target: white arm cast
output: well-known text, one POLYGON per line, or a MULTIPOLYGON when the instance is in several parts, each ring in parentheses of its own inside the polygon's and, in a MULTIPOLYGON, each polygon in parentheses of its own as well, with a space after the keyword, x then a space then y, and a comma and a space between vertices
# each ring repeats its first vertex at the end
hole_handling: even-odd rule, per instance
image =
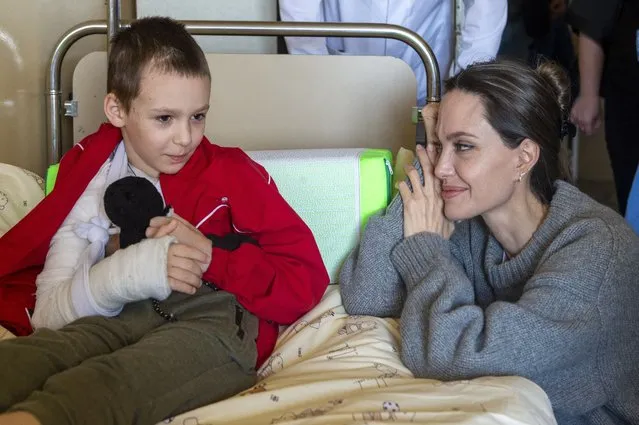
POLYGON ((93 315, 113 316, 118 314, 125 303, 151 297, 165 299, 170 293, 167 274, 167 250, 173 239, 169 237, 148 240, 119 252, 104 260, 104 249, 109 237, 107 232, 108 222, 101 212, 101 200, 104 194, 109 166, 105 164, 92 180, 52 239, 43 270, 36 279, 36 302, 32 322, 33 328, 44 327, 57 329, 81 317, 93 315))

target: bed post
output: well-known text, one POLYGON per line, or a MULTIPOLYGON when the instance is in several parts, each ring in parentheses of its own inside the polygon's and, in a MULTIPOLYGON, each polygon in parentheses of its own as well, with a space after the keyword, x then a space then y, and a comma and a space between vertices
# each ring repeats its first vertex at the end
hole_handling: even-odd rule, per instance
POLYGON ((109 0, 108 4, 107 35, 107 45, 106 49, 108 58, 110 50, 110 44, 111 40, 116 33, 120 30, 121 22, 121 0, 109 0))
POLYGON ((56 45, 49 61, 46 82, 46 94, 47 126, 46 135, 47 139, 46 143, 47 149, 47 166, 55 164, 59 161, 62 155, 61 138, 62 101, 61 96, 61 67, 62 61, 69 48, 78 40, 89 35, 102 34, 106 34, 107 26, 104 21, 90 21, 78 25, 67 31, 60 39, 56 45))
POLYGON ((61 134, 62 109, 61 76, 61 65, 64 57, 70 47, 78 40, 88 35, 107 34, 107 53, 109 49, 110 38, 120 29, 120 0, 109 0, 107 13, 108 17, 107 21, 89 21, 76 26, 67 31, 57 42, 48 64, 48 72, 46 80, 46 128, 47 166, 55 164, 59 161, 62 155, 61 134))

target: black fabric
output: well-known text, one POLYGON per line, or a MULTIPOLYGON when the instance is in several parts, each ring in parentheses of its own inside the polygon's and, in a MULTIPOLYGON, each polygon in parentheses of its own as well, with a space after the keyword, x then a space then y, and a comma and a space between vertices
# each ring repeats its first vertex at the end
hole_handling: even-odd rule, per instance
POLYGON ((639 65, 636 40, 639 27, 639 0, 574 0, 568 9, 567 20, 574 29, 585 34, 594 40, 600 43, 604 50, 605 58, 601 89, 601 94, 605 97, 607 92, 625 90, 639 96, 639 65))
MULTIPOLYGON (((550 60, 562 66, 569 76, 571 85, 571 103, 575 100, 579 92, 579 74, 578 61, 572 41, 570 29, 563 18, 554 20, 550 22, 550 31, 546 35, 534 39, 529 47, 528 63, 535 69, 542 62, 546 60, 550 60)), ((573 136, 576 131, 575 126, 568 122, 570 128, 569 131, 573 136)))
POLYGON ((522 8, 524 25, 527 35, 532 38, 544 37, 549 33, 551 25, 550 14, 550 0, 525 0, 522 5, 522 8))
POLYGON ((625 0, 620 8, 614 28, 606 39, 604 46, 606 55, 602 86, 604 97, 610 92, 627 91, 634 96, 639 96, 639 62, 637 48, 637 32, 639 28, 639 0, 625 0))
POLYGON ((566 14, 567 21, 576 31, 584 33, 591 38, 601 42, 612 33, 621 9, 624 0, 573 0, 570 4, 566 14))
POLYGON ((213 246, 228 251, 233 251, 239 248, 242 243, 248 243, 258 245, 257 241, 249 236, 244 234, 230 233, 224 236, 220 236, 211 234, 205 236, 213 242, 213 246))

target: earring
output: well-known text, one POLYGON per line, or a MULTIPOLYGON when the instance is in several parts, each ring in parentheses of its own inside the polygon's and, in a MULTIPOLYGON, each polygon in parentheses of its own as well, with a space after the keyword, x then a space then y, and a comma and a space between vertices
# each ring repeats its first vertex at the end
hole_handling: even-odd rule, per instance
POLYGON ((526 174, 526 171, 522 172, 521 172, 518 179, 518 182, 521 182, 523 178, 526 174))

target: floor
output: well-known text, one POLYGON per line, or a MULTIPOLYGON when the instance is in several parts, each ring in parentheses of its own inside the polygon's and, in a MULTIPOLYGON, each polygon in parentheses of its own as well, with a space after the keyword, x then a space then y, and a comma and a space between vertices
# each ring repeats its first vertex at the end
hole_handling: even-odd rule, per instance
POLYGON ((608 154, 605 142, 605 133, 602 125, 591 136, 578 135, 576 139, 576 146, 578 150, 578 163, 579 169, 577 186, 583 191, 599 202, 616 210, 618 206, 608 154))

